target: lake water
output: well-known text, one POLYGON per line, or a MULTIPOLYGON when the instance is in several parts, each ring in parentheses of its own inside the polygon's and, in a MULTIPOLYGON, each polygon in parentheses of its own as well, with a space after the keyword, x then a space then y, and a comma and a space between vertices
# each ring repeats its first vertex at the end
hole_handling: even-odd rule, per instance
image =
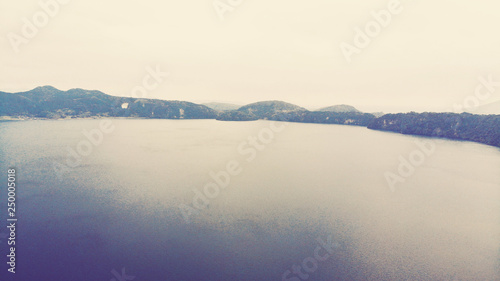
MULTIPOLYGON (((442 141, 375 131, 360 127, 332 125, 256 122, 221 122, 213 120, 145 120, 109 119, 112 132, 106 133, 91 146, 81 131, 98 129, 102 120, 79 120, 0 122, 1 206, 2 225, 6 226, 7 168, 16 167, 17 185, 16 274, 7 273, 7 246, 5 238, 1 239, 1 280, 45 281, 74 280, 109 281, 256 280, 500 280, 500 149, 470 142, 442 141), (405 160, 417 150, 416 141, 431 141, 435 148, 405 181, 397 183, 393 193, 384 176, 386 172, 397 173, 401 155, 405 160), (208 207, 196 213, 192 212, 195 189, 202 193, 206 184, 215 183, 209 172, 226 171, 228 163, 238 174, 229 174, 230 184, 216 192, 215 184, 209 185, 210 198, 195 201, 208 207), (258 150, 250 144, 248 138, 256 136, 258 150)), ((5 226, 0 233, 7 233, 5 226)))

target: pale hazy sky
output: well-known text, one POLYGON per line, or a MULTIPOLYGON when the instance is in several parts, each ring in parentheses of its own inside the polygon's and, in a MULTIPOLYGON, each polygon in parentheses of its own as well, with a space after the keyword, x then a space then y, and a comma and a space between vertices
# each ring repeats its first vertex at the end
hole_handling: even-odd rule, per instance
MULTIPOLYGON (((471 96, 479 83, 478 77, 491 75, 500 82, 500 2, 496 0, 448 0, 430 1, 400 0, 403 11, 393 16, 388 26, 383 28, 361 52, 352 56, 352 62, 348 63, 339 47, 342 42, 354 44, 355 27, 363 28, 373 19, 370 12, 388 8, 389 0, 338 1, 332 0, 278 0, 266 1, 244 0, 221 20, 213 7, 214 0, 144 0, 140 1, 96 0, 69 0, 34 36, 19 46, 19 53, 15 52, 7 35, 12 32, 22 37, 23 18, 33 19, 42 9, 36 0, 3 1, 0 11, 0 49, 1 55, 0 90, 10 92, 25 91, 41 85, 51 85, 63 90, 74 88, 96 89, 115 96, 132 96, 131 90, 142 83, 147 67, 158 66, 171 75, 155 89, 148 93, 148 97, 170 100, 183 100, 195 102, 220 101, 243 104, 264 100, 282 100, 309 108, 338 104, 350 104, 364 111, 443 111, 471 96)), ((500 86, 496 93, 481 103, 489 103, 500 99, 500 86)), ((221 0, 222 4, 238 0, 221 0)))

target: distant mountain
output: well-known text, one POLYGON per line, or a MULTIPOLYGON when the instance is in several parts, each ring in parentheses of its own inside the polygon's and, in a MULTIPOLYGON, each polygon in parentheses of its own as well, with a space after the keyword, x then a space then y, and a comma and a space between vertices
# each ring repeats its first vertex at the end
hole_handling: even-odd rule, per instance
POLYGON ((264 101, 250 104, 243 106, 236 110, 225 112, 219 115, 218 120, 233 121, 243 121, 263 119, 275 120, 279 119, 281 115, 303 112, 307 112, 307 109, 292 104, 281 101, 264 101))
POLYGON ((205 103, 201 104, 204 105, 217 111, 226 111, 235 110, 241 107, 241 105, 240 105, 225 103, 212 102, 210 103, 205 103))
POLYGON ((219 115, 217 119, 225 121, 248 121, 262 119, 282 121, 306 123, 339 124, 366 126, 376 117, 370 114, 365 114, 357 112, 339 112, 317 111, 311 112, 299 106, 280 101, 266 101, 264 102, 259 102, 247 105, 233 111, 225 112, 219 115))
POLYGON ((500 115, 475 115, 467 113, 458 114, 454 113, 413 113, 387 114, 372 121, 368 126, 369 129, 397 132, 404 134, 417 135, 433 137, 439 137, 457 140, 462 140, 473 141, 490 145, 500 147, 500 115))
POLYGON ((496 101, 491 103, 478 106, 478 107, 471 108, 470 110, 465 110, 469 113, 474 114, 500 114, 500 101, 496 101))
POLYGON ((14 93, 10 93, 0 92, 0 116, 34 117, 39 118, 50 118, 87 117, 96 116, 119 117, 133 117, 154 118, 177 119, 214 119, 218 113, 214 110, 205 106, 183 101, 168 101, 148 99, 142 99, 119 97, 107 95, 99 91, 92 91, 80 89, 73 89, 66 91, 62 91, 50 86, 43 86, 26 92, 14 93))
POLYGON ((371 114, 378 118, 379 117, 380 117, 386 114, 382 112, 372 112, 371 114))
POLYGON ((360 111, 354 107, 349 105, 341 104, 343 105, 337 105, 326 107, 317 110, 315 111, 334 112, 342 113, 349 112, 354 112, 361 113, 361 111, 360 111))
MULTIPOLYGON (((349 112, 354 113, 364 113, 352 106, 343 104, 341 105, 337 105, 321 108, 315 111, 318 112, 332 112, 345 113, 349 112)), ((379 117, 383 116, 385 113, 381 112, 372 112, 369 114, 371 114, 378 118, 379 117)))
MULTIPOLYGON (((0 117, 7 116, 2 119, 25 118, 46 118, 50 119, 92 117, 124 117, 147 118, 176 119, 214 119, 228 121, 245 121, 263 119, 290 122, 351 125, 366 126, 370 129, 395 132, 406 134, 472 141, 500 147, 500 115, 476 115, 468 113, 414 113, 386 114, 377 118, 374 114, 362 113, 350 106, 344 105, 323 108, 318 111, 309 111, 302 107, 281 101, 266 101, 249 104, 234 110, 215 110, 207 106, 183 101, 169 101, 150 99, 141 99, 111 96, 98 91, 92 91, 80 89, 73 89, 66 91, 62 91, 50 86, 43 86, 26 92, 14 93, 0 92, 0 117)), ((496 110, 499 102, 475 109, 478 113, 484 110, 496 110)), ((374 113, 380 116, 384 113, 374 113)))
POLYGON ((295 112, 302 112, 307 111, 305 108, 292 104, 281 101, 261 101, 263 102, 258 102, 246 105, 238 109, 239 112, 245 113, 256 117, 260 119, 269 119, 277 115, 295 112))

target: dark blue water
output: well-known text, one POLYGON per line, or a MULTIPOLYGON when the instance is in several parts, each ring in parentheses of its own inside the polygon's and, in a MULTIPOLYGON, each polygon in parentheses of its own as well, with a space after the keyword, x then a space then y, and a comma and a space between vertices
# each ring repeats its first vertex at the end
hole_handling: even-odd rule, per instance
POLYGON ((400 155, 406 156, 416 149, 413 137, 372 131, 363 128, 331 125, 290 124, 252 150, 248 137, 263 136, 273 128, 270 122, 220 122, 212 120, 111 120, 112 130, 76 160, 69 151, 88 139, 81 132, 100 129, 100 120, 70 120, 62 121, 0 122, 1 223, 6 234, 7 168, 15 167, 17 182, 16 274, 8 273, 6 239, 0 239, 1 280, 135 280, 139 281, 198 280, 499 280, 500 210, 500 151, 496 148, 472 143, 446 141, 437 143, 436 151, 392 193, 383 173, 397 170, 400 155), (209 173, 227 170, 227 164, 236 161, 241 173, 230 177, 230 183, 208 202, 208 207, 196 214, 190 214, 188 223, 179 206, 192 206, 193 189, 203 190, 204 185, 214 182, 209 173), (56 172, 53 168, 69 162, 78 164, 62 172, 56 172), (293 272, 293 265, 301 266, 300 271, 293 272))

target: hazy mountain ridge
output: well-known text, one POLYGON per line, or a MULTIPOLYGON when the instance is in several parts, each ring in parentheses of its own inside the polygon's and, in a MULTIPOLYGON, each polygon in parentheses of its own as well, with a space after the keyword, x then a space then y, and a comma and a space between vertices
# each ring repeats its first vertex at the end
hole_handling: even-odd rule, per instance
MULTIPOLYGON (((62 91, 50 86, 43 86, 26 92, 14 93, 0 92, 0 116, 27 118, 44 118, 49 119, 95 117, 118 117, 176 119, 215 119, 225 121, 247 121, 263 119, 290 122, 351 125, 364 126, 370 129, 395 132, 404 134, 446 138, 450 139, 472 141, 500 147, 500 115, 477 115, 466 113, 409 113, 387 114, 377 118, 374 114, 357 112, 335 112, 339 107, 326 107, 330 111, 310 111, 302 107, 281 101, 265 101, 249 104, 241 107, 236 110, 224 111, 217 111, 204 105, 183 101, 170 101, 150 99, 142 99, 110 96, 99 91, 92 91, 80 89, 73 89, 66 91, 62 91)), ((340 106, 341 109, 349 109, 349 107, 340 106)))
POLYGON ((292 104, 281 101, 272 100, 274 101, 263 101, 250 104, 241 107, 237 111, 247 114, 250 116, 255 117, 259 119, 270 119, 277 116, 277 115, 290 113, 295 112, 304 112, 308 110, 304 108, 293 104, 292 104))
POLYGON ((205 106, 183 101, 171 101, 118 97, 107 95, 99 91, 92 91, 80 89, 73 89, 66 91, 62 91, 50 86, 43 86, 26 92, 14 93, 8 93, 0 92, 0 116, 12 116, 55 119, 73 117, 135 117, 154 118, 177 119, 214 119, 218 113, 214 110, 205 106))
POLYGON ((340 105, 335 105, 322 108, 321 108, 315 111, 337 112, 339 113, 354 112, 361 113, 361 111, 360 111, 354 107, 349 105, 342 104, 340 105))
POLYGON ((261 119, 270 120, 294 122, 307 123, 338 124, 351 125, 366 126, 376 117, 370 114, 365 114, 358 112, 345 112, 323 111, 310 111, 302 107, 281 101, 264 101, 247 105, 233 111, 225 112, 219 115, 217 119, 225 121, 248 121, 261 119))
POLYGON ((209 103, 203 103, 202 105, 206 106, 213 109, 217 111, 225 111, 236 110, 240 108, 242 106, 240 105, 233 104, 227 103, 211 102, 209 103))
POLYGON ((382 112, 372 112, 369 114, 371 114, 378 118, 379 117, 383 116, 384 115, 386 114, 382 112))
POLYGON ((280 119, 280 116, 287 114, 298 114, 301 112, 306 112, 306 109, 292 104, 281 101, 277 101, 263 101, 250 104, 243 106, 236 110, 224 112, 218 116, 217 120, 228 121, 248 121, 261 119, 272 120, 276 120, 280 119))
MULTIPOLYGON (((206 106, 183 101, 169 101, 150 99, 142 99, 111 96, 95 90, 73 89, 66 91, 62 91, 50 86, 42 86, 26 92, 14 93, 8 93, 0 92, 0 116, 56 119, 65 118, 104 117, 126 117, 149 118, 180 119, 214 119, 226 121, 248 121, 262 119, 309 123, 339 124, 367 126, 371 120, 375 118, 373 115, 356 112, 311 111, 299 106, 281 101, 262 101, 242 106, 235 110, 216 110, 206 106)), ((217 107, 222 106, 235 106, 230 104, 212 103, 210 105, 217 107)))

